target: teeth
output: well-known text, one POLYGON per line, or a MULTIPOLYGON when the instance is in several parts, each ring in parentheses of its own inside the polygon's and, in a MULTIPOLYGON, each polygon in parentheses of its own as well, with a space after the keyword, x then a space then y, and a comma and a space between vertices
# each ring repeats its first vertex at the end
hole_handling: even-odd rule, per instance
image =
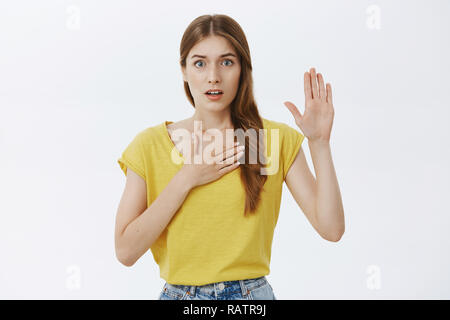
POLYGON ((218 91, 212 91, 208 92, 208 94, 219 94, 222 92, 218 91))

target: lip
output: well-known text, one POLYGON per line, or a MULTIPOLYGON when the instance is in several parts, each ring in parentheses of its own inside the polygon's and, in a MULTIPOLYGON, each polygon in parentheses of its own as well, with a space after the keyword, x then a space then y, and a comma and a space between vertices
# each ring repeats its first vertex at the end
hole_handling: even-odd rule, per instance
POLYGON ((206 92, 205 95, 209 100, 216 101, 221 99, 223 95, 223 93, 218 95, 208 95, 206 92))
POLYGON ((210 91, 221 91, 223 94, 223 92, 224 91, 219 88, 212 88, 208 90, 205 92, 205 94, 210 91))

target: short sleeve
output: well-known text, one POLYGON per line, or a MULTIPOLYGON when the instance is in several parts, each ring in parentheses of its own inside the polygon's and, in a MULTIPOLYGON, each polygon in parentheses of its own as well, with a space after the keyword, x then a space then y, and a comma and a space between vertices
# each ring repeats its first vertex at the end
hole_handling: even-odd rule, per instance
POLYGON ((304 135, 299 131, 285 124, 283 130, 282 153, 281 157, 283 166, 283 180, 285 179, 290 167, 294 161, 300 149, 302 143, 304 139, 304 135))
POLYGON ((139 175, 145 180, 145 163, 143 147, 142 141, 142 132, 137 134, 131 142, 126 148, 123 152, 121 156, 118 160, 120 167, 126 176, 127 174, 127 168, 131 169, 139 175))

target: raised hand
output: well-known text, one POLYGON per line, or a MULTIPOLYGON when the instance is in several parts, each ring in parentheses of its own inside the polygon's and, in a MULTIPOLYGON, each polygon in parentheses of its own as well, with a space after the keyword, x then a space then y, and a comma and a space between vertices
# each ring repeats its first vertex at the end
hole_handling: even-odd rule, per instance
POLYGON ((325 88, 323 77, 321 73, 316 74, 315 68, 311 68, 309 72, 305 72, 304 77, 305 109, 303 116, 296 106, 292 102, 288 101, 284 102, 285 105, 294 117, 297 125, 308 139, 310 141, 322 141, 329 142, 330 138, 334 115, 334 110, 332 100, 332 95, 331 84, 327 83, 325 88))

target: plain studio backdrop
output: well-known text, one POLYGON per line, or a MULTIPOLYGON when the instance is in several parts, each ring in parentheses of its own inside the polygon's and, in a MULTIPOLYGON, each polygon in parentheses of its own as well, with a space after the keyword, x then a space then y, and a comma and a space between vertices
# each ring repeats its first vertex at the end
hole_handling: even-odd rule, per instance
MULTIPOLYGON (((117 162, 121 153, 139 131, 167 120, 176 121, 192 116, 194 109, 185 98, 179 62, 179 45, 183 32, 192 20, 203 14, 227 14, 241 24, 249 43, 253 66, 255 97, 262 116, 298 128, 283 102, 289 100, 304 110, 303 73, 313 66, 332 84, 335 116, 330 144, 345 208, 346 232, 337 244, 322 239, 311 226, 284 184, 281 208, 272 248, 271 272, 267 277, 279 299, 450 299, 450 279, 449 138, 450 5, 450 1, 228 1, 217 4, 207 1, 9 1, 0 3, 0 162, 1 168, 0 299, 157 299, 164 283, 150 250, 131 268, 121 265, 115 257, 114 244, 115 216, 126 179, 117 162)), ((309 166, 313 170, 307 139, 303 143, 309 166)))

